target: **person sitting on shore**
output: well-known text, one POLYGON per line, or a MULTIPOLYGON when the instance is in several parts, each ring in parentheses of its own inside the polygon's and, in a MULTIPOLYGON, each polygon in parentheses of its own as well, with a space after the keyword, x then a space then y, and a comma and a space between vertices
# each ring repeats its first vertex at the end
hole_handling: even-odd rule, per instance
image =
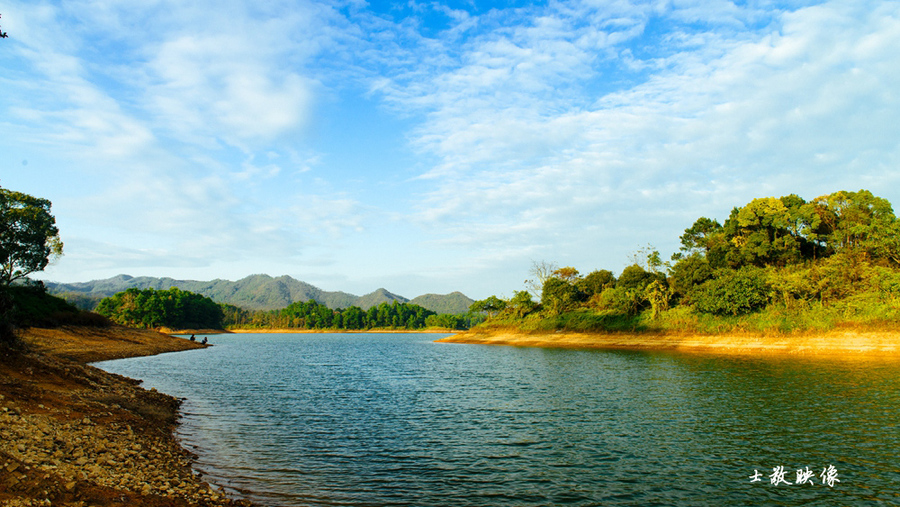
POLYGON ((190 337, 190 341, 194 342, 196 339, 195 340, 195 336, 193 333, 190 337))
POLYGON ((207 341, 207 337, 204 337, 201 343, 203 344, 207 344, 208 340, 207 341))

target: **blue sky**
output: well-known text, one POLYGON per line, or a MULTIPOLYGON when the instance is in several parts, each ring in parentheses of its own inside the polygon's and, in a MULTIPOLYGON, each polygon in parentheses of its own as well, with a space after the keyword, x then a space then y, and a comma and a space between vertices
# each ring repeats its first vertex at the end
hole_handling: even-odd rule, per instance
POLYGON ((900 2, 649 1, 517 2, 380 2, 93 0, 56 2, 0 0, 0 27, 10 35, 0 43, 0 186, 51 199, 66 253, 39 277, 62 282, 87 281, 121 274, 235 280, 251 274, 290 275, 325 289, 364 294, 382 286, 406 297, 459 290, 476 299, 520 291, 534 261, 621 272, 637 250, 652 245, 666 257, 678 249, 678 236, 701 215, 724 220, 731 209, 758 197, 797 194, 808 199, 839 190, 868 189, 896 204, 900 197, 900 2))

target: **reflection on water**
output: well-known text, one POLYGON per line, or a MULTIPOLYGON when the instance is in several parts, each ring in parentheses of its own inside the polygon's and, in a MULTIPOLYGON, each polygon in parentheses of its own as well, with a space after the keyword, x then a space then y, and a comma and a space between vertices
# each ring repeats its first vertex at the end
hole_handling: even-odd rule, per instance
POLYGON ((441 506, 558 505, 863 505, 900 503, 900 366, 896 361, 725 357, 671 353, 564 350, 432 343, 436 335, 268 334, 215 337, 216 345, 209 349, 99 363, 103 369, 145 380, 145 385, 185 399, 180 437, 200 457, 197 467, 218 483, 267 505, 441 506), (769 477, 777 465, 786 468, 785 480, 795 483, 797 468, 815 470, 813 483, 772 486, 769 477), (828 488, 817 475, 830 464, 836 468, 840 482, 828 488), (757 469, 763 480, 750 482, 757 469))

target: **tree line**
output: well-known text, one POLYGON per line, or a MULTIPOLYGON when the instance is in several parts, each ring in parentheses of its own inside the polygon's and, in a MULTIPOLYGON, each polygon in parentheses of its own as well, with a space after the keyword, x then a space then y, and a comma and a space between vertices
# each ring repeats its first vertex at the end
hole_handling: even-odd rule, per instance
POLYGON ((224 315, 221 306, 204 296, 173 287, 167 290, 143 289, 132 288, 103 299, 96 308, 96 312, 119 324, 132 327, 150 328, 167 327, 178 329, 219 329, 223 327, 224 315))
POLYGON ((132 288, 101 300, 95 311, 115 322, 126 326, 147 328, 166 327, 177 329, 222 329, 229 328, 262 329, 339 330, 393 329, 418 330, 429 328, 465 329, 482 319, 479 315, 459 315, 439 314, 414 304, 394 302, 390 304, 382 303, 365 310, 355 306, 339 309, 332 309, 314 300, 293 303, 283 309, 267 311, 254 311, 227 304, 219 304, 204 296, 173 287, 167 290, 143 289, 132 288))
POLYGON ((458 329, 466 329, 484 319, 479 315, 464 314, 458 315, 440 314, 411 303, 402 303, 395 301, 390 304, 383 302, 366 310, 356 306, 351 306, 340 309, 332 309, 312 299, 305 302, 295 302, 280 310, 248 310, 232 305, 222 305, 225 317, 224 326, 232 328, 309 329, 321 330, 328 329, 345 330, 398 329, 417 330, 429 328, 458 329))
POLYGON ((555 318, 571 312, 593 312, 599 328, 613 316, 626 317, 642 316, 651 321, 675 309, 680 317, 687 315, 741 316, 763 311, 819 311, 824 314, 850 316, 868 315, 873 320, 889 321, 888 316, 900 314, 900 224, 889 202, 867 190, 835 192, 807 201, 796 195, 760 198, 733 209, 724 223, 702 216, 680 236, 681 248, 666 262, 652 246, 639 252, 632 263, 617 276, 608 270, 596 270, 583 277, 576 268, 537 262, 532 270, 531 291, 523 290, 506 299, 495 296, 475 303, 471 309, 482 311, 493 318, 515 321, 555 318))

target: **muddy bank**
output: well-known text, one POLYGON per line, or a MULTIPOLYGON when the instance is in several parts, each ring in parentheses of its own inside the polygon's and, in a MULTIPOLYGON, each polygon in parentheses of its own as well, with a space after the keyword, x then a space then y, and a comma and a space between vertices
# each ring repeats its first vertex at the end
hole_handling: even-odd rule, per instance
POLYGON ((0 505, 19 506, 223 506, 250 505, 227 498, 191 469, 192 457, 173 437, 179 400, 155 391, 140 388, 137 381, 102 371, 86 362, 200 348, 200 344, 150 331, 115 328, 32 329, 24 333, 25 350, 0 349, 0 505))
POLYGON ((765 336, 732 334, 722 335, 695 335, 627 333, 608 334, 564 332, 526 332, 515 330, 487 330, 468 331, 437 340, 436 342, 543 347, 647 350, 670 350, 733 354, 779 354, 860 356, 861 357, 888 356, 900 359, 900 333, 892 332, 831 331, 823 334, 765 336))

